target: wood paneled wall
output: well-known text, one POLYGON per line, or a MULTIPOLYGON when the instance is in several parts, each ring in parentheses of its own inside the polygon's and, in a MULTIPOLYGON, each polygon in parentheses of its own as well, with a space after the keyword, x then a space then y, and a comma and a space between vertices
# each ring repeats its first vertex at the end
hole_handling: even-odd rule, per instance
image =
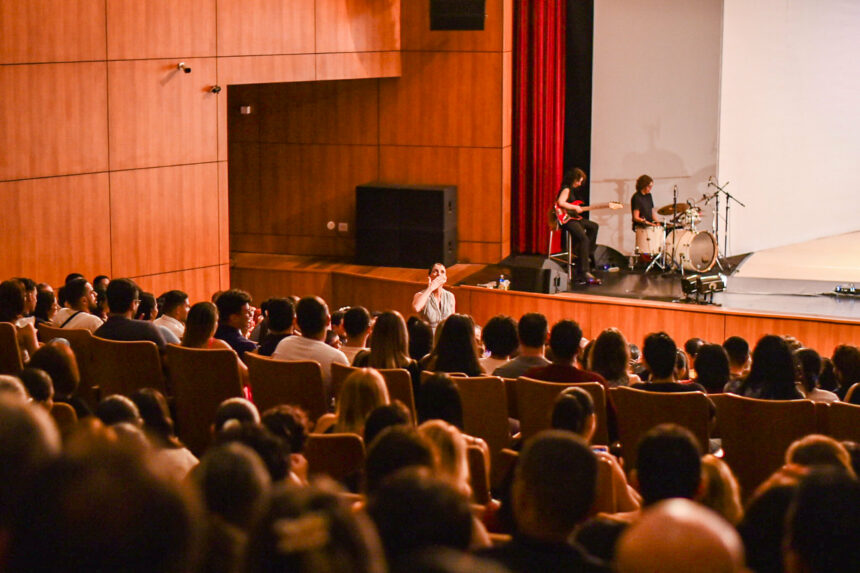
POLYGON ((496 262, 509 254, 511 120, 512 0, 488 0, 485 31, 442 32, 429 30, 429 0, 410 0, 401 4, 402 60, 389 60, 391 46, 384 45, 381 52, 365 51, 368 30, 391 25, 392 11, 366 12, 360 17, 344 17, 356 13, 357 0, 344 3, 331 0, 317 4, 318 31, 321 19, 339 23, 324 39, 317 33, 317 80, 343 77, 340 68, 356 65, 370 67, 376 76, 401 76, 388 79, 243 86, 231 89, 228 105, 231 249, 235 252, 283 253, 301 255, 346 256, 354 254, 354 186, 371 181, 413 184, 454 184, 458 186, 459 261, 464 262, 496 262), (326 228, 329 222, 348 224, 347 232, 326 228), (239 107, 250 104, 253 114, 239 115, 239 107))
MULTIPOLYGON (((92 0, 0 0, 0 224, 5 238, 0 243, 0 277, 25 276, 56 284, 70 271, 135 277, 144 288, 156 291, 184 287, 194 299, 207 299, 213 291, 229 287, 229 190, 227 98, 230 85, 396 76, 400 74, 400 0, 92 0), (182 61, 193 70, 189 75, 176 69, 182 61), (209 92, 213 85, 223 86, 220 95, 209 92)), ((344 167, 378 163, 359 152, 345 160, 329 145, 304 151, 298 161, 330 165, 329 155, 335 151, 344 167)), ((286 147, 302 142, 277 142, 265 159, 267 177, 280 177, 285 168, 276 164, 286 147)), ((321 169, 319 186, 328 186, 338 173, 321 169)), ((237 193, 259 193, 249 184, 237 185, 237 193)), ((297 204, 312 209, 315 203, 308 198, 297 204)))

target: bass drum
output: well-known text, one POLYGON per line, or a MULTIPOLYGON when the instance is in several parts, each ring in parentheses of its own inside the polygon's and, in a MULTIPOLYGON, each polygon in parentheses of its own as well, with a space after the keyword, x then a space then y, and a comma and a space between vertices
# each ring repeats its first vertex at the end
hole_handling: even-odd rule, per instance
POLYGON ((713 234, 707 231, 695 231, 687 229, 673 230, 667 239, 667 244, 672 246, 672 260, 684 269, 695 273, 708 272, 715 264, 718 256, 717 241, 713 234))
POLYGON ((662 252, 664 244, 664 228, 660 226, 637 227, 635 231, 636 241, 636 246, 640 254, 647 255, 656 255, 662 252))

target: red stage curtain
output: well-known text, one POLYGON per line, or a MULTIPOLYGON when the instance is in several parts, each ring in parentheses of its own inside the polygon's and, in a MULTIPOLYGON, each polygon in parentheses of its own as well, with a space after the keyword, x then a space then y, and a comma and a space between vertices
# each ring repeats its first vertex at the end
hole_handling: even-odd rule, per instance
POLYGON ((513 79, 514 83, 512 149, 512 251, 516 253, 544 253, 548 240, 547 211, 554 201, 563 173, 564 112, 565 106, 565 48, 566 0, 515 0, 514 29, 513 79))

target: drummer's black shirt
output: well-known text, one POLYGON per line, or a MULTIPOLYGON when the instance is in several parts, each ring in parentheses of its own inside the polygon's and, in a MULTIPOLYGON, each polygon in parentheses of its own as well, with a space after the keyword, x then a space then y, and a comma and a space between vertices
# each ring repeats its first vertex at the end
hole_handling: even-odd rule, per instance
MULTIPOLYGON (((638 191, 631 197, 631 215, 634 210, 638 210, 640 214, 640 217, 648 221, 654 222, 653 216, 652 216, 654 203, 653 202, 653 197, 650 193, 646 195, 638 191)), ((634 223, 633 228, 641 227, 645 225, 634 223)))

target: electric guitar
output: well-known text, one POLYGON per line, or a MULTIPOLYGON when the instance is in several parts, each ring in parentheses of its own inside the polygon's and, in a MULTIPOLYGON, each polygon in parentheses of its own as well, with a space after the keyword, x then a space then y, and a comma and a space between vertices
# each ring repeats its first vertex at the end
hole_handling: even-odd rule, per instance
MULTIPOLYGON (((555 214, 559 225, 563 225, 570 220, 580 220, 583 218, 581 213, 570 212, 556 203, 554 207, 555 214)), ((615 201, 610 201, 610 202, 581 207, 583 213, 589 211, 603 209, 619 209, 623 208, 623 204, 615 201)), ((584 205, 582 201, 577 200, 572 202, 575 205, 579 206, 584 205)))

